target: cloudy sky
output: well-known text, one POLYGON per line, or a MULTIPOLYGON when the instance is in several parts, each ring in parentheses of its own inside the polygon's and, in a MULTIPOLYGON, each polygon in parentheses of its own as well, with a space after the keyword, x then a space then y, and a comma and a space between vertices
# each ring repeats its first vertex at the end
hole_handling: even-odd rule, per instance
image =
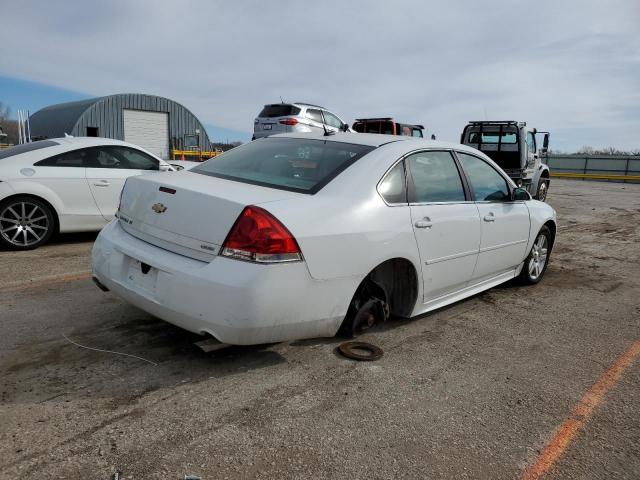
POLYGON ((159 1, 4 1, 0 2, 0 99, 16 108, 36 108, 59 101, 124 92, 148 93, 169 97, 187 106, 210 128, 214 136, 250 138, 254 118, 263 105, 280 99, 322 104, 350 122, 356 117, 393 116, 402 121, 423 124, 440 139, 456 140, 466 121, 474 119, 515 119, 552 132, 552 147, 570 152, 586 144, 596 147, 640 148, 640 4, 639 0, 578 1, 450 1, 446 2, 408 1, 381 2, 367 1, 159 1))

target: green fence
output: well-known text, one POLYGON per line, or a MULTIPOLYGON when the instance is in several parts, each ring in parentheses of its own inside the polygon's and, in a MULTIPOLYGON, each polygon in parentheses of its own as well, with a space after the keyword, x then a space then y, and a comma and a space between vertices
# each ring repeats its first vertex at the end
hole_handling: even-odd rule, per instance
POLYGON ((616 181, 640 183, 640 156, 592 155, 558 155, 550 154, 546 160, 550 168, 552 176, 588 180, 616 181))

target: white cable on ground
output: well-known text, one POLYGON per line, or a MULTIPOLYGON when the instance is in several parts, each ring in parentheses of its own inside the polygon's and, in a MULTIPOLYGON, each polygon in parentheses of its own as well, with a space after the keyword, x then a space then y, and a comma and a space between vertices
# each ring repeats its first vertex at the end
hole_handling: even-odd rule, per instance
POLYGON ((62 336, 69 342, 81 348, 100 352, 104 353, 108 353, 135 358, 151 364, 157 366, 158 364, 154 362, 144 358, 135 355, 107 350, 90 347, 82 345, 74 341, 69 338, 62 332, 62 336))

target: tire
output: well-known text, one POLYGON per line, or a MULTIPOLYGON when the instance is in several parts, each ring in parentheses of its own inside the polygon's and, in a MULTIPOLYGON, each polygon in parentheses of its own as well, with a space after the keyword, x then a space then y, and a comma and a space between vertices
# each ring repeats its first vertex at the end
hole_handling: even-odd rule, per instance
POLYGON ((537 235, 531 250, 525 261, 521 272, 518 278, 519 282, 526 285, 532 285, 540 282, 546 271, 550 259, 551 249, 554 240, 550 230, 547 226, 543 226, 537 235))
POLYGON ((535 199, 540 201, 545 202, 547 197, 549 185, 549 179, 546 177, 541 177, 539 180, 537 190, 535 197, 535 199))
POLYGON ((12 250, 29 250, 37 248, 49 241, 55 230, 55 217, 50 207, 38 198, 27 196, 15 196, 0 203, 0 246, 12 250))

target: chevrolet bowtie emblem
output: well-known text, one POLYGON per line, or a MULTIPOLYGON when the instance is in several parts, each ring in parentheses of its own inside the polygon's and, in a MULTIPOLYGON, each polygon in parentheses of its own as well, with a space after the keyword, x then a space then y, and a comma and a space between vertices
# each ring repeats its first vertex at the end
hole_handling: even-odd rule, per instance
POLYGON ((157 203, 153 205, 152 205, 151 209, 156 213, 161 214, 159 213, 164 213, 167 209, 167 207, 161 203, 157 203))

